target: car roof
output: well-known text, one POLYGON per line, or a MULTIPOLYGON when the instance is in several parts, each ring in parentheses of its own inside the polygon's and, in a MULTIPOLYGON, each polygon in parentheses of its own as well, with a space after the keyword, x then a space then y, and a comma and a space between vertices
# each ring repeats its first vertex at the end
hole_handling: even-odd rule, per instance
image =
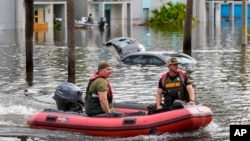
POLYGON ((119 38, 115 38, 110 40, 103 44, 108 45, 116 45, 122 48, 128 45, 128 44, 132 44, 137 43, 137 40, 133 38, 129 37, 117 37, 119 38))
POLYGON ((140 52, 134 52, 126 55, 126 56, 135 55, 165 55, 163 54, 167 55, 171 55, 178 54, 178 52, 170 51, 144 51, 140 52))
POLYGON ((182 57, 189 58, 191 61, 192 59, 192 61, 195 65, 197 62, 194 58, 186 54, 179 52, 171 51, 167 51, 163 50, 165 51, 147 51, 135 52, 124 55, 121 59, 122 60, 130 56, 139 55, 152 55, 160 57, 163 60, 167 61, 167 60, 170 56, 180 58, 178 57, 182 57))

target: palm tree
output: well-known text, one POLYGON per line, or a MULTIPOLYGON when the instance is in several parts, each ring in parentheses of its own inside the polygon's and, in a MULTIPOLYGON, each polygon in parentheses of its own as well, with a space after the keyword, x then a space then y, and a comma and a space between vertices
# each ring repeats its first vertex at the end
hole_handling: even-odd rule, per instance
POLYGON ((68 50, 68 82, 75 83, 75 36, 74 31, 75 26, 74 19, 75 15, 74 14, 74 0, 67 0, 67 27, 68 31, 67 34, 68 50))
POLYGON ((34 8, 33 4, 34 0, 27 0, 23 1, 25 2, 25 36, 26 54, 26 80, 28 84, 28 86, 32 86, 33 76, 33 35, 34 15, 34 8))

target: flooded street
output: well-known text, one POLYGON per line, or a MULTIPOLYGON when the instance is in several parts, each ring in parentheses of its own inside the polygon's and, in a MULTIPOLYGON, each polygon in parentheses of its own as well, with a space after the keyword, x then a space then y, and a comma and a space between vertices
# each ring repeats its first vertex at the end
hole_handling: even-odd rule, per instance
MULTIPOLYGON (((64 31, 53 33, 48 32, 34 34, 34 68, 33 85, 29 88, 25 80, 26 75, 25 66, 25 54, 24 31, 0 31, 0 99, 0 141, 74 141, 101 140, 134 141, 143 140, 147 141, 151 140, 184 141, 220 141, 229 140, 229 125, 236 124, 250 124, 250 100, 249 65, 249 47, 241 48, 240 27, 218 26, 211 26, 200 24, 193 28, 192 33, 192 55, 198 62, 192 69, 191 77, 193 77, 196 96, 196 100, 206 106, 210 107, 214 114, 213 121, 206 127, 197 131, 172 134, 165 134, 158 136, 140 136, 128 138, 111 138, 95 137, 78 133, 62 131, 56 131, 40 129, 32 129, 28 127, 27 120, 36 113, 46 108, 57 108, 53 97, 56 86, 67 80, 67 53, 66 32, 64 31)), ((124 36, 128 36, 136 39, 146 47, 146 50, 169 50, 182 51, 183 32, 178 30, 157 31, 147 27, 134 26, 130 29, 118 27, 114 27, 101 33, 98 29, 76 29, 75 33, 76 39, 76 84, 84 93, 86 88, 89 77, 96 71, 98 62, 105 60, 112 64, 113 72, 109 80, 113 88, 115 102, 126 101, 144 103, 153 103, 155 100, 155 95, 159 79, 162 73, 166 71, 167 67, 149 66, 132 66, 121 64, 116 60, 116 51, 112 46, 107 47, 102 43, 113 38, 124 36)))

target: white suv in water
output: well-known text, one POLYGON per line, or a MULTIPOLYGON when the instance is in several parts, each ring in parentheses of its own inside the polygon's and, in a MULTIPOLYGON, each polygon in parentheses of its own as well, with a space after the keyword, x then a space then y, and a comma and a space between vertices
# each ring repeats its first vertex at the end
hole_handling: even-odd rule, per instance
POLYGON ((151 65, 155 65, 159 66, 166 65, 167 60, 171 57, 175 57, 177 58, 181 65, 190 64, 195 64, 198 62, 194 58, 186 54, 172 51, 146 51, 142 52, 136 52, 132 53, 122 56, 121 61, 122 63, 129 64, 151 65))
POLYGON ((113 45, 120 57, 121 57, 125 55, 130 53, 137 52, 145 51, 145 47, 136 40, 132 38, 128 37, 117 37, 119 38, 115 38, 105 43, 103 43, 107 46, 113 45))

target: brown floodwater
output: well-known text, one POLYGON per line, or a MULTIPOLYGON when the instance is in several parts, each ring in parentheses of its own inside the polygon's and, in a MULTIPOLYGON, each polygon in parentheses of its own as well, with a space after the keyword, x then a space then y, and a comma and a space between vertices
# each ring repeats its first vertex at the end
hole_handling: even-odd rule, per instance
MULTIPOLYGON (((192 56, 198 61, 197 65, 191 66, 192 71, 191 75, 194 81, 194 86, 197 100, 204 105, 210 107, 213 112, 213 121, 205 128, 190 132, 171 134, 165 134, 157 136, 140 136, 128 138, 110 138, 96 137, 74 132, 45 130, 46 129, 30 129, 26 122, 32 115, 46 108, 56 108, 55 102, 52 97, 54 94, 56 86, 67 80, 67 53, 66 32, 63 30, 59 32, 40 32, 34 34, 34 50, 33 59, 34 63, 33 86, 28 86, 25 80, 26 75, 25 66, 25 54, 24 31, 15 30, 11 31, 0 31, 0 102, 0 141, 67 141, 102 140, 126 140, 130 141, 137 140, 141 140, 196 141, 229 140, 229 126, 233 124, 250 124, 250 111, 249 56, 249 47, 241 47, 240 31, 240 27, 220 26, 213 26, 210 24, 201 23, 193 28, 192 33, 192 56)), ((116 53, 114 47, 105 47, 102 43, 115 37, 128 36, 136 39, 146 47, 146 50, 167 50, 182 51, 183 35, 182 30, 173 29, 155 30, 149 27, 134 26, 130 28, 116 26, 102 32, 97 29, 76 29, 75 33, 76 37, 76 84, 84 93, 89 78, 96 70, 98 62, 105 60, 112 65, 113 71, 110 81, 113 88, 115 101, 126 101, 144 103, 150 103, 154 102, 158 80, 163 72, 167 70, 165 66, 145 66, 135 65, 131 66, 118 63, 116 59, 116 53)))

